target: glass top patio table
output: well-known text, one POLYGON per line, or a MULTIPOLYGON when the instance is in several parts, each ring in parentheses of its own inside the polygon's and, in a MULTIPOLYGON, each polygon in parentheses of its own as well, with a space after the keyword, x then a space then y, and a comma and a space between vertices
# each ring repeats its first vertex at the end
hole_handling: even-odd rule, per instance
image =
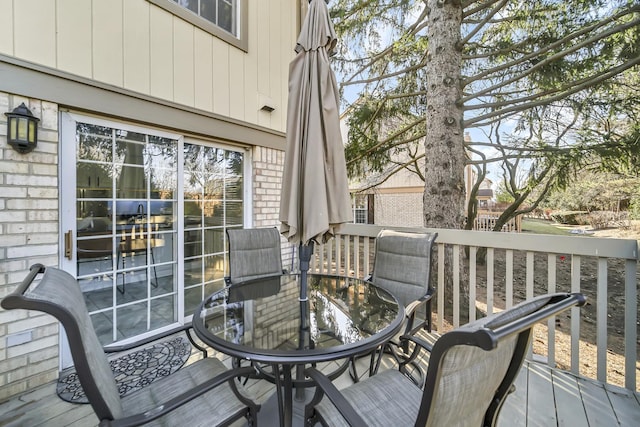
POLYGON ((369 352, 390 339, 399 331, 403 321, 404 309, 390 293, 364 280, 332 275, 308 274, 308 301, 299 301, 299 274, 283 274, 231 285, 211 295, 202 302, 193 318, 193 326, 196 333, 204 342, 219 351, 232 356, 257 362, 295 365, 340 359, 369 352))
MULTIPOLYGON (((364 280, 331 275, 307 274, 307 300, 300 301, 299 274, 285 274, 234 284, 214 293, 203 301, 193 317, 192 324, 195 332, 202 341, 217 350, 236 358, 253 361, 262 378, 276 383, 278 414, 281 426, 291 426, 293 421, 293 406, 305 400, 304 388, 314 385, 303 377, 304 364, 345 359, 340 368, 328 376, 334 378, 345 371, 350 357, 370 352, 389 340, 400 330, 404 317, 404 308, 390 293, 364 280), (273 368, 270 373, 262 369, 262 363, 273 368), (292 369, 297 366, 296 379, 292 379, 292 369), (296 386, 296 404, 291 395, 296 386)), ((264 404, 259 414, 259 418, 269 405, 264 404)))

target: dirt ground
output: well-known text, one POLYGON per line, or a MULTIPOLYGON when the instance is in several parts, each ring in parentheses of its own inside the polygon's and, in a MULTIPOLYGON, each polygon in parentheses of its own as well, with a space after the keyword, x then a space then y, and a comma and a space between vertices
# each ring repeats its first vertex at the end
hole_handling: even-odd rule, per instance
MULTIPOLYGON (((624 387, 624 276, 624 261, 608 260, 608 295, 607 326, 608 330, 607 355, 607 382, 624 387)), ((587 296, 588 302, 581 310, 580 335, 580 374, 590 378, 597 378, 596 352, 597 262, 595 258, 581 257, 581 291, 587 296)), ((559 368, 570 369, 570 315, 567 311, 556 320, 556 361, 559 368)), ((494 298, 496 307, 503 308, 505 295, 505 251, 496 250, 494 272, 494 298)), ((526 255, 522 253, 514 253, 513 260, 514 304, 525 299, 525 289, 526 255)), ((640 240, 640 225, 625 229, 591 230, 587 227, 573 227, 583 233, 599 237, 634 239, 640 240)), ((534 295, 547 293, 547 254, 536 254, 534 261, 534 295)), ((560 255, 556 258, 557 291, 570 291, 571 273, 571 260, 568 254, 566 256, 560 255)), ((534 343, 534 353, 546 355, 547 327, 537 326, 535 330, 534 343)), ((480 264, 477 271, 478 289, 478 299, 481 300, 486 290, 486 267, 480 264)), ((640 384, 640 363, 636 363, 637 389, 640 384)), ((640 357, 640 341, 636 341, 636 351, 640 357)))

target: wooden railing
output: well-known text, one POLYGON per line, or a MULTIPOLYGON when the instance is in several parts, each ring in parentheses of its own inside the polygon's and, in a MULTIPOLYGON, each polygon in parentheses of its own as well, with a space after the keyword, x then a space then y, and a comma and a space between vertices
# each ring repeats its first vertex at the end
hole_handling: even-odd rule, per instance
MULTIPOLYGON (((637 391, 638 383, 638 242, 634 240, 435 229, 392 227, 404 231, 434 231, 438 233, 432 280, 437 289, 433 328, 440 332, 510 306, 538 294, 565 291, 585 293, 589 304, 582 308, 573 308, 568 316, 549 321, 536 329, 531 357, 542 360, 551 366, 566 369, 578 374, 637 391), (449 253, 453 266, 445 273, 445 253, 449 253)), ((315 249, 311 267, 313 271, 363 277, 372 270, 375 237, 382 228, 378 226, 349 224, 342 227, 342 234, 315 249)))

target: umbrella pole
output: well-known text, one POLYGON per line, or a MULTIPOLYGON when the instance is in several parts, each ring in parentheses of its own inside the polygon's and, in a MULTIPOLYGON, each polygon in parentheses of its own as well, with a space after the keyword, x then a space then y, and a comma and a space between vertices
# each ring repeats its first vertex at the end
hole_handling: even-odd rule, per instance
POLYGON ((310 261, 314 248, 314 244, 311 240, 307 245, 300 244, 299 249, 299 260, 301 276, 300 287, 300 292, 299 301, 308 301, 307 288, 307 274, 310 267, 310 261))
MULTIPOLYGON (((299 344, 300 349, 309 348, 309 342, 310 338, 309 329, 309 323, 307 283, 307 275, 310 265, 310 260, 315 245, 312 241, 305 245, 301 243, 299 247, 299 260, 301 276, 300 277, 300 292, 299 296, 301 316, 299 344)), ((296 387, 295 399, 299 401, 304 401, 305 397, 304 386, 296 387)), ((298 365, 296 369, 296 377, 299 381, 304 379, 304 365, 298 365)))

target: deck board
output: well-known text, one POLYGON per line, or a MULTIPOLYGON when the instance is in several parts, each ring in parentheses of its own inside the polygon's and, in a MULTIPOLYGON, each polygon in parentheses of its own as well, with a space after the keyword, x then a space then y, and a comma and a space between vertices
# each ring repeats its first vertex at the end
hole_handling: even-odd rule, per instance
MULTIPOLYGON (((528 384, 527 389, 535 392, 528 393, 527 398, 527 426, 553 426, 558 424, 554 398, 552 378, 550 370, 546 369, 541 365, 534 363, 525 365, 525 371, 528 375, 528 384)), ((520 375, 525 373, 521 371, 520 375)))
POLYGON ((552 371, 553 390, 555 401, 555 408, 557 415, 557 425, 560 427, 572 427, 577 425, 584 426, 588 425, 588 423, 578 384, 575 376, 558 370, 552 371))
POLYGON ((578 385, 580 389, 589 424, 595 426, 611 426, 618 425, 618 421, 616 417, 608 395, 606 390, 602 384, 597 384, 591 381, 582 378, 578 378, 578 385))
MULTIPOLYGON (((629 390, 604 384, 534 362, 525 362, 522 371, 516 380, 516 391, 508 396, 498 419, 498 427, 570 426, 574 427, 605 426, 623 426, 636 427, 640 418, 640 395, 629 390)), ((50 383, 5 402, 0 402, 0 426, 94 427, 98 422, 89 405, 73 404, 63 401, 55 393, 55 383, 50 383)), ((274 391, 274 386, 266 381, 252 380, 246 386, 259 403, 265 402, 274 391)), ((367 377, 369 358, 361 358, 358 362, 358 372, 361 377, 367 377)), ((336 382, 339 388, 347 386, 352 382, 346 372, 336 382)), ((383 360, 381 369, 391 368, 393 364, 390 360, 383 360)), ((228 358, 219 356, 227 364, 231 364, 228 358)), ((237 422, 234 427, 244 426, 244 422, 237 422)), ((329 364, 325 369, 331 369, 333 365, 329 364)))
POLYGON ((640 406, 640 395, 629 390, 614 386, 604 385, 610 400, 617 419, 620 425, 629 425, 640 424, 640 415, 637 410, 640 406))

